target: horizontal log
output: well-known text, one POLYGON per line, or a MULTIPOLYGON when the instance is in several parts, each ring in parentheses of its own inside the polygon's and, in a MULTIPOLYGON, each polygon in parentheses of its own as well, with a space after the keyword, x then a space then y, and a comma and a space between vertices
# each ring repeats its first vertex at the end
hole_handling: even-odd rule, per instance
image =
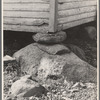
POLYGON ((4 11, 3 14, 4 17, 13 17, 24 18, 22 17, 27 18, 49 18, 49 12, 41 12, 37 13, 39 12, 35 12, 23 11, 24 12, 20 11, 4 11))
POLYGON ((95 0, 58 0, 58 3, 62 4, 63 3, 73 2, 84 1, 97 1, 95 0))
POLYGON ((49 4, 38 4, 40 3, 36 4, 31 4, 33 3, 27 4, 18 4, 14 3, 16 4, 4 4, 3 7, 4 12, 6 10, 11 10, 15 11, 13 10, 21 11, 25 10, 26 11, 43 11, 41 12, 45 11, 49 11, 49 4))
POLYGON ((88 6, 90 7, 85 7, 73 9, 61 11, 58 12, 59 17, 58 15, 59 18, 70 16, 73 15, 75 15, 83 13, 95 11, 96 12, 97 7, 95 6, 88 6))
POLYGON ((58 20, 58 24, 63 24, 73 21, 81 19, 90 17, 95 16, 96 16, 96 12, 90 12, 88 13, 84 13, 72 16, 71 16, 64 18, 59 18, 58 20))
POLYGON ((58 29, 58 31, 63 30, 76 26, 90 22, 95 20, 95 17, 91 17, 83 19, 82 19, 75 21, 70 22, 65 24, 58 25, 57 31, 58 29))
POLYGON ((40 27, 36 26, 29 26, 21 25, 23 26, 19 25, 10 25, 4 24, 3 27, 4 30, 17 31, 31 32, 47 32, 48 30, 48 25, 44 26, 40 26, 42 27, 38 26, 40 27))
POLYGON ((3 0, 4 3, 49 3, 49 0, 3 0))
POLYGON ((68 3, 58 4, 58 10, 64 10, 77 8, 89 6, 93 5, 97 5, 97 1, 82 1, 80 2, 72 2, 68 3))
MULTIPOLYGON (((48 30, 48 25, 42 26, 41 27, 39 26, 40 27, 36 26, 30 26, 22 25, 24 26, 18 25, 10 25, 4 24, 3 27, 4 30, 10 30, 15 31, 19 31, 32 32, 47 32, 48 30)), ((59 31, 62 30, 67 29, 72 27, 77 26, 81 24, 87 23, 95 20, 95 17, 89 17, 91 18, 82 19, 74 22, 70 22, 66 24, 60 25, 59 25, 57 30, 59 31)))
POLYGON ((35 26, 39 26, 45 24, 49 24, 49 20, 47 19, 37 19, 23 18, 12 18, 4 17, 4 21, 3 22, 4 24, 8 24, 21 25, 26 25, 35 26))

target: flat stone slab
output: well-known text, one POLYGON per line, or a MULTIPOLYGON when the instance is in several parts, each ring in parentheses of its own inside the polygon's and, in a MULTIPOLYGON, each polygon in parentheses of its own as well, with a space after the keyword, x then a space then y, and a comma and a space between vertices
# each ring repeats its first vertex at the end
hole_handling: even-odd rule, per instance
POLYGON ((51 44, 56 43, 60 43, 64 41, 67 37, 66 32, 61 31, 53 34, 48 34, 38 33, 35 35, 33 35, 34 42, 35 41, 39 43, 51 44))

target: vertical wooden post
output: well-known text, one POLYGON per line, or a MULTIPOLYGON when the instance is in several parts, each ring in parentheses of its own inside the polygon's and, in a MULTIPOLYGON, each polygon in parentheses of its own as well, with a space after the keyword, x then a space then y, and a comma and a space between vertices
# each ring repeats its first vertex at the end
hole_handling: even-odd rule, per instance
POLYGON ((57 28, 57 21, 58 7, 58 0, 50 0, 50 10, 49 23, 49 32, 56 32, 57 28))

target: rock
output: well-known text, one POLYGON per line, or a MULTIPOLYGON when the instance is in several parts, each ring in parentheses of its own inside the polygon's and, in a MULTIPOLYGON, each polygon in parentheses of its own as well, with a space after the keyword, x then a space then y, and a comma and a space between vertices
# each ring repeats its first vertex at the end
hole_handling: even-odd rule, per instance
POLYGON ((22 78, 18 80, 12 84, 10 92, 11 92, 12 97, 14 97, 21 94, 22 93, 24 93, 28 91, 34 87, 36 87, 40 85, 36 82, 29 79, 27 79, 31 76, 29 75, 25 75, 27 76, 21 77, 22 78))
POLYGON ((86 88, 96 88, 97 85, 93 83, 86 83, 84 84, 88 87, 86 88))
POLYGON ((81 58, 81 59, 86 61, 86 59, 85 54, 83 50, 77 46, 72 44, 71 44, 67 46, 69 47, 69 49, 73 52, 80 58, 81 58))
POLYGON ((16 59, 14 58, 13 58, 8 55, 7 55, 3 57, 3 61, 12 61, 16 59))
POLYGON ((43 43, 48 44, 60 43, 63 42, 66 38, 67 36, 65 32, 61 31, 56 33, 50 34, 37 33, 36 35, 33 35, 34 42, 35 41, 39 43, 43 43))
POLYGON ((59 44, 51 45, 47 46, 49 45, 44 45, 36 43, 32 43, 34 44, 31 44, 23 48, 15 53, 14 53, 13 57, 15 57, 17 61, 17 63, 18 61, 21 67, 21 69, 22 71, 28 73, 26 74, 30 74, 34 72, 34 75, 37 71, 37 68, 39 64, 41 59, 43 56, 51 54, 52 55, 58 54, 59 55, 67 53, 71 52, 70 51, 67 47, 64 46, 59 44))
POLYGON ((82 60, 73 53, 72 52, 70 53, 59 56, 60 55, 52 55, 46 56, 41 59, 40 64, 38 70, 38 74, 37 72, 38 76, 36 76, 42 80, 45 80, 49 77, 47 76, 53 75, 57 76, 62 75, 65 77, 67 77, 67 80, 76 82, 82 80, 84 82, 97 82, 97 72, 96 68, 95 68, 86 62, 82 60))
POLYGON ((96 40, 97 36, 97 31, 95 27, 92 26, 88 26, 84 28, 88 35, 90 39, 95 40, 96 40))
POLYGON ((34 87, 27 92, 25 93, 23 97, 29 97, 33 96, 40 97, 44 94, 45 95, 47 95, 47 91, 48 92, 43 86, 39 85, 38 87, 34 87))
POLYGON ((67 77, 67 80, 74 81, 79 81, 81 80, 85 82, 97 82, 97 69, 92 66, 86 62, 82 60, 72 52, 69 52, 67 47, 66 47, 56 44, 58 45, 48 45, 50 46, 45 45, 41 45, 37 43, 33 44, 31 44, 20 50, 13 55, 20 64, 22 71, 24 71, 33 76, 36 75, 35 77, 39 79, 40 81, 45 82, 46 79, 51 78, 47 76, 55 76, 56 79, 62 76, 67 77), (64 53, 63 51, 64 49, 64 53), (62 47, 62 50, 61 48, 62 47))
POLYGON ((66 46, 58 44, 50 45, 42 45, 37 43, 33 44, 35 45, 41 50, 49 54, 54 55, 56 54, 59 55, 67 53, 70 53, 72 51, 68 50, 70 49, 66 47, 66 46))

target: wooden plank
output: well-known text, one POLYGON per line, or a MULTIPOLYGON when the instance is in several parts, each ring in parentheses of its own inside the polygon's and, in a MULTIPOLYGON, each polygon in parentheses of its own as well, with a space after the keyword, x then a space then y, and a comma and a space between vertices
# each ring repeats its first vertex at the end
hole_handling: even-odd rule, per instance
POLYGON ((4 12, 6 10, 11 10, 16 11, 14 10, 20 11, 24 11, 22 10, 29 11, 40 11, 44 12, 45 11, 49 11, 49 4, 39 4, 41 3, 35 4, 31 4, 33 3, 27 4, 20 4, 14 3, 16 4, 4 4, 3 7, 4 12))
POLYGON ((96 12, 90 12, 88 13, 84 13, 72 16, 71 16, 64 18, 59 18, 58 20, 58 24, 63 24, 73 21, 81 19, 90 17, 95 16, 96 16, 96 12))
POLYGON ((35 26, 39 26, 45 24, 49 24, 48 19, 36 19, 22 18, 12 18, 4 17, 3 23, 5 24, 9 24, 20 25, 26 25, 35 26))
POLYGON ((62 4, 63 3, 73 2, 86 1, 97 1, 95 0, 58 0, 58 3, 62 4))
POLYGON ((95 17, 90 17, 88 18, 82 19, 75 21, 70 22, 65 24, 58 25, 57 31, 58 29, 58 31, 63 30, 76 26, 86 23, 90 22, 95 20, 95 17))
POLYGON ((38 12, 40 13, 36 12, 34 12, 22 11, 24 12, 20 11, 4 11, 3 14, 3 16, 8 17, 13 17, 24 18, 22 17, 27 18, 49 18, 49 12, 38 12))
POLYGON ((50 9, 49 22, 49 32, 55 32, 57 27, 57 20, 58 14, 57 16, 58 12, 58 0, 50 0, 50 9))
POLYGON ((48 25, 46 26, 40 26, 42 27, 34 26, 28 26, 22 25, 24 26, 18 25, 10 25, 4 24, 3 27, 4 30, 19 31, 32 32, 47 32, 48 30, 48 25))
POLYGON ((58 4, 58 10, 64 10, 77 8, 89 6, 93 5, 97 5, 97 1, 82 1, 80 2, 72 2, 68 3, 58 4))
POLYGON ((73 9, 61 11, 58 12, 59 18, 67 17, 68 16, 75 15, 83 13, 95 11, 96 12, 97 7, 95 6, 88 6, 90 7, 85 7, 73 9))
POLYGON ((4 3, 49 3, 49 0, 3 0, 4 3))

